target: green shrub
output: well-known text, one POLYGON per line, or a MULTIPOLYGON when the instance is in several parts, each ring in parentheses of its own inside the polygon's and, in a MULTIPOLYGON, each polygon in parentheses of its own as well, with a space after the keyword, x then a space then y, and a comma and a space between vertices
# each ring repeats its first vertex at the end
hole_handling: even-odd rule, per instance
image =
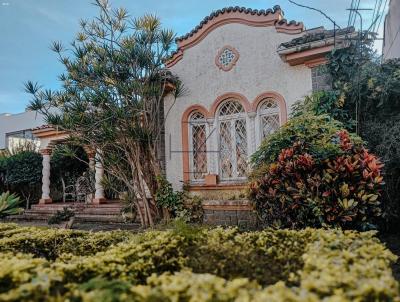
POLYGON ((61 211, 59 210, 53 215, 48 219, 48 224, 58 224, 64 221, 68 221, 71 218, 75 216, 75 212, 67 207, 64 207, 61 211))
MULTIPOLYGON (((266 230, 259 232, 240 233, 237 229, 196 229, 182 227, 178 230, 154 231, 134 235, 125 241, 100 252, 84 256, 64 254, 52 261, 17 252, 25 250, 24 246, 14 246, 13 252, 0 253, 0 301, 189 301, 399 301, 399 286, 392 276, 390 264, 397 259, 374 236, 373 232, 358 233, 351 231, 312 229, 296 230, 266 230)), ((81 232, 73 231, 61 231, 68 233, 78 233, 74 238, 82 239, 81 232)), ((0 228, 4 232, 17 228, 13 225, 0 228)), ((30 228, 30 232, 40 232, 44 229, 30 228)), ((84 246, 78 239, 75 246, 84 246)), ((95 234, 89 233, 88 241, 95 234)))
MULTIPOLYGON (((292 147, 295 142, 307 142, 307 152, 317 160, 323 160, 327 158, 341 154, 342 150, 335 140, 332 140, 343 127, 341 123, 332 119, 330 116, 326 115, 303 114, 303 115, 290 119, 284 126, 264 140, 259 149, 252 155, 252 163, 256 168, 262 165, 271 163, 276 161, 282 150, 292 147)), ((355 135, 351 135, 351 139, 355 145, 362 145, 361 139, 355 135)))
POLYGON ((42 158, 40 154, 34 151, 22 151, 15 154, 3 157, 0 161, 0 188, 3 187, 9 191, 18 194, 28 206, 30 202, 34 200, 39 200, 41 191, 42 169, 42 158))
POLYGON ((5 193, 0 194, 0 218, 2 218, 11 215, 15 215, 20 213, 24 210, 18 206, 21 204, 21 199, 14 194, 11 194, 8 192, 5 193))
POLYGON ((183 192, 177 192, 173 190, 172 185, 168 181, 163 175, 157 176, 158 189, 155 196, 156 202, 159 207, 163 208, 168 210, 172 217, 176 217, 178 213, 182 211, 184 206, 184 196, 183 192))
POLYGON ((33 254, 36 257, 41 257, 53 260, 60 256, 61 254, 68 253, 76 255, 90 255, 105 250, 111 246, 127 240, 133 235, 129 232, 120 231, 108 232, 100 232, 92 233, 88 232, 58 229, 53 229, 30 227, 18 227, 8 223, 4 228, 0 228, 0 252, 8 252, 33 254))
POLYGON ((360 139, 339 128, 340 124, 321 116, 306 115, 292 120, 263 144, 254 159, 256 165, 253 173, 249 196, 255 203, 256 208, 263 223, 268 226, 293 228, 330 226, 351 229, 368 229, 375 228, 374 224, 381 215, 381 208, 379 200, 383 179, 381 175, 382 165, 378 159, 362 146, 360 139), (277 155, 278 148, 282 148, 277 155))

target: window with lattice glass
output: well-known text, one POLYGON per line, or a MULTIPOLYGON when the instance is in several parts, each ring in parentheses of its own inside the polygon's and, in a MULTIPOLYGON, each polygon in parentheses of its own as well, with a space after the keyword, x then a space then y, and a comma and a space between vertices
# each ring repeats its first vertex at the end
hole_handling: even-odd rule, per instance
POLYGON ((206 136, 206 125, 204 116, 200 112, 196 112, 190 117, 190 122, 191 162, 190 168, 191 168, 190 174, 193 181, 200 180, 204 179, 204 176, 207 172, 206 136))
POLYGON ((224 46, 218 53, 216 59, 216 65, 221 69, 225 71, 228 71, 234 66, 237 61, 239 57, 239 52, 238 54, 237 50, 230 46, 224 46))
POLYGON ((247 133, 246 124, 246 116, 243 106, 236 100, 228 100, 222 104, 218 112, 219 150, 220 151, 219 162, 220 176, 222 180, 226 180, 242 178, 246 177, 246 174, 248 166, 247 133))
POLYGON ((280 109, 278 103, 273 99, 267 99, 262 102, 258 112, 259 116, 261 133, 261 138, 264 139, 276 131, 280 126, 280 109))

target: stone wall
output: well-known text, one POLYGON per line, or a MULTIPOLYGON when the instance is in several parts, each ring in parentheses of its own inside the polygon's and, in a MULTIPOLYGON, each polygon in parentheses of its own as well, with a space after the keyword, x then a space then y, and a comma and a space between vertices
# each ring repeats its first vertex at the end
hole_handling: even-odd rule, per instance
POLYGON ((312 88, 313 92, 316 91, 327 90, 331 89, 332 83, 331 77, 325 65, 320 65, 322 66, 313 67, 311 71, 312 79, 312 88))
POLYGON ((257 224, 257 218, 256 214, 251 205, 249 201, 245 200, 234 200, 230 201, 226 200, 209 200, 202 203, 204 211, 204 224, 212 225, 231 226, 238 226, 239 228, 248 229, 255 228, 257 224))

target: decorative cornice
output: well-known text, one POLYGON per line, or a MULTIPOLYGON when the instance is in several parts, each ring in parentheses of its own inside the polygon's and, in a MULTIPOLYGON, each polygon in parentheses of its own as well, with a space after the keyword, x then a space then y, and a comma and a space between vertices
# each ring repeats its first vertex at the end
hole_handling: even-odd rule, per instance
POLYGON ((273 9, 259 10, 242 7, 231 7, 225 8, 215 11, 211 14, 203 19, 200 24, 188 33, 175 39, 178 45, 177 50, 172 54, 166 62, 168 68, 173 66, 181 60, 184 54, 184 50, 194 46, 204 39, 210 32, 217 28, 226 24, 234 23, 243 24, 250 26, 259 27, 275 26, 277 32, 288 34, 298 34, 305 30, 302 22, 291 21, 289 22, 283 18, 284 13, 277 4, 273 9))
POLYGON ((304 26, 303 22, 297 22, 293 20, 289 22, 285 19, 283 19, 275 23, 275 27, 277 31, 277 32, 281 33, 292 34, 298 34, 304 31, 304 26))
POLYGON ((217 18, 219 22, 226 21, 233 18, 238 17, 239 20, 246 21, 250 23, 259 24, 259 26, 263 26, 267 22, 269 26, 271 20, 277 21, 282 17, 283 13, 279 5, 275 5, 272 9, 262 10, 258 10, 249 8, 241 7, 229 7, 217 10, 213 12, 208 16, 207 16, 200 22, 201 23, 188 33, 180 37, 176 37, 176 42, 179 43, 192 37, 196 34, 208 29, 210 23, 214 25, 217 18), (267 16, 269 18, 264 18, 267 16))

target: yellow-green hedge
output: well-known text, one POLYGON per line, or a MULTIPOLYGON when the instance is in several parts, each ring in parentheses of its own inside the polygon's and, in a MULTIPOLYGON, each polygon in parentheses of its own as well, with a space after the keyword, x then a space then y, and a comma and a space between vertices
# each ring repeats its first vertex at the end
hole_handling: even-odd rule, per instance
POLYGON ((92 255, 97 252, 107 249, 111 246, 127 240, 133 236, 131 232, 122 231, 102 232, 98 232, 94 233, 82 231, 32 227, 20 227, 15 224, 0 224, 0 252, 14 252, 29 253, 39 257, 43 257, 49 259, 55 259, 62 254, 67 253, 78 255, 92 255))
MULTIPOLYGON (((299 231, 287 230, 270 230, 242 233, 235 229, 206 229, 178 231, 174 230, 152 231, 125 237, 120 243, 106 247, 101 242, 98 248, 89 247, 90 251, 103 250, 96 253, 79 256, 77 252, 60 254, 63 249, 51 254, 55 259, 24 253, 27 246, 13 243, 13 236, 18 243, 22 233, 15 232, 10 237, 4 233, 20 228, 0 225, 0 237, 7 238, 12 248, 0 247, 6 252, 0 253, 0 301, 191 301, 389 301, 399 301, 399 286, 392 276, 390 265, 396 258, 370 232, 364 233, 307 229, 299 231)), ((55 235, 52 230, 29 228, 31 232, 38 231, 43 237, 55 235)), ((29 237, 30 248, 37 239, 42 245, 44 239, 29 237)), ((60 237, 75 232, 58 230, 60 237)), ((73 245, 73 236, 69 235, 69 245, 73 245)), ((78 240, 76 244, 84 246, 84 242, 78 240)), ((96 234, 86 233, 89 239, 96 234)), ((103 236, 115 234, 104 232, 103 236)))

